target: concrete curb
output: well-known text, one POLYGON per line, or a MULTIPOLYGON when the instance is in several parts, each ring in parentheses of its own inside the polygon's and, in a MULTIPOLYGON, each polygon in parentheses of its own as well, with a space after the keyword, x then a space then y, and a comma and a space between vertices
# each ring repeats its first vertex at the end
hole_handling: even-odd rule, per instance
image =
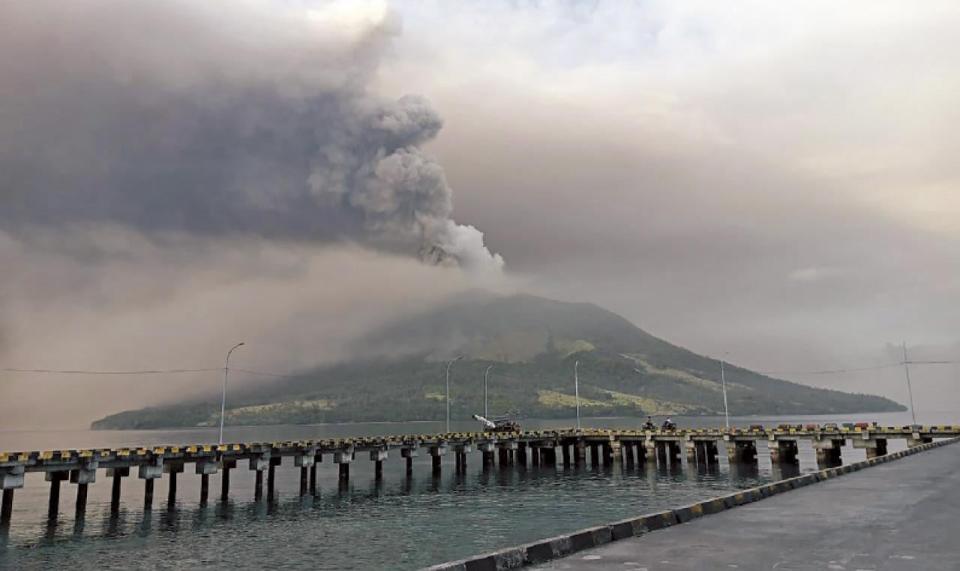
POLYGON ((839 467, 826 469, 744 490, 673 509, 579 530, 571 533, 468 558, 427 567, 422 571, 499 571, 519 568, 560 558, 614 541, 640 536, 653 531, 680 524, 705 516, 750 503, 781 493, 877 465, 900 459, 924 451, 958 442, 960 438, 951 438, 921 445, 901 451, 839 467))

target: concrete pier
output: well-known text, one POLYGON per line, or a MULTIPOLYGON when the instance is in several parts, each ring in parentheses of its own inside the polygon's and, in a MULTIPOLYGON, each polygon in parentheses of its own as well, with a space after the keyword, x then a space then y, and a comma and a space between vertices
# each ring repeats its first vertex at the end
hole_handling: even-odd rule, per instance
POLYGON ((775 464, 784 463, 794 464, 798 462, 798 444, 796 440, 776 440, 767 442, 770 452, 771 462, 775 464))
POLYGON ((812 442, 816 453, 818 465, 826 467, 838 465, 842 463, 841 455, 843 447, 845 443, 844 439, 826 439, 812 442))
POLYGON ((59 504, 61 488, 61 483, 69 478, 69 473, 65 471, 57 471, 55 472, 49 472, 45 473, 45 481, 50 482, 50 488, 48 506, 48 520, 56 520, 59 515, 59 504))
POLYGON ((960 445, 955 444, 834 478, 684 523, 580 552, 527 569, 542 571, 609 571, 631 569, 661 571, 732 569, 749 570, 771 569, 820 570, 955 571, 957 567, 957 538, 960 533, 960 496, 954 492, 960 485, 960 445))
POLYGON ((231 461, 224 461, 220 464, 222 469, 221 476, 221 494, 220 498, 221 502, 225 503, 229 500, 230 486, 230 473, 232 469, 236 467, 236 460, 231 461))
POLYGON ((725 442, 728 456, 729 463, 736 463, 755 464, 757 461, 757 455, 756 440, 734 440, 725 442))
POLYGON ((7 526, 11 522, 14 497, 14 489, 10 488, 2 489, 2 496, 0 496, 0 526, 7 526))
POLYGON ((130 467, 107 468, 106 476, 112 480, 111 493, 111 514, 118 514, 120 510, 120 506, 122 485, 122 481, 124 477, 128 477, 130 473, 130 467))
POLYGON ((144 510, 152 509, 155 480, 169 474, 168 507, 176 504, 178 480, 186 464, 193 464, 200 481, 200 503, 206 504, 209 494, 209 476, 221 472, 221 501, 227 501, 230 491, 230 473, 239 461, 248 461, 255 474, 254 499, 262 500, 265 471, 269 498, 276 498, 276 471, 285 457, 293 457, 293 465, 300 469, 300 495, 317 495, 317 465, 325 454, 333 454, 341 485, 349 482, 350 466, 358 451, 370 455, 376 480, 381 481, 390 450, 400 450, 409 483, 419 449, 426 449, 431 457, 431 470, 439 477, 443 456, 452 447, 458 476, 465 474, 470 452, 481 453, 484 470, 489 470, 498 454, 503 470, 528 466, 554 470, 559 460, 565 467, 586 465, 588 448, 593 467, 624 462, 630 467, 654 460, 673 471, 683 469, 679 456, 683 446, 688 469, 715 466, 719 442, 724 442, 733 472, 748 476, 758 471, 757 445, 766 440, 776 473, 792 473, 801 447, 812 446, 821 465, 838 465, 842 448, 848 442, 872 459, 886 454, 890 440, 900 439, 912 448, 937 438, 960 437, 960 426, 920 426, 886 427, 862 424, 858 425, 829 426, 734 429, 654 430, 618 429, 566 429, 503 433, 469 432, 432 435, 411 435, 265 443, 52 451, 0 452, 0 482, 7 520, 11 517, 15 490, 23 487, 26 472, 43 472, 49 485, 48 517, 58 517, 62 481, 69 477, 78 487, 78 516, 85 512, 87 489, 101 468, 112 481, 111 512, 116 515, 120 510, 122 479, 135 467, 144 483, 144 510))

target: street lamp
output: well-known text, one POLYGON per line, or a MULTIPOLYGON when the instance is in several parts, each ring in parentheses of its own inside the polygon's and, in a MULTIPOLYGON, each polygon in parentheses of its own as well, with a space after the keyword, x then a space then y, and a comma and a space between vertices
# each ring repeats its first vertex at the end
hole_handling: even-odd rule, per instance
POLYGON ((446 432, 450 433, 450 369, 453 363, 462 360, 464 356, 460 355, 448 362, 446 368, 446 432))
POLYGON ((490 370, 492 369, 494 365, 491 365, 486 368, 484 376, 484 417, 489 419, 488 408, 488 378, 490 370))
POLYGON ((578 431, 581 429, 580 406, 579 392, 578 385, 578 369, 579 361, 577 360, 574 367, 575 392, 576 408, 577 422, 576 427, 578 431))
POLYGON ((724 404, 725 424, 727 431, 730 427, 728 409, 727 390, 726 392, 725 376, 724 361, 722 358, 720 361, 720 366, 722 386, 722 391, 724 404))
POLYGON ((220 416, 219 434, 218 443, 222 445, 223 443, 224 420, 225 414, 225 406, 230 357, 233 351, 240 347, 246 345, 243 341, 234 346, 227 352, 224 370, 224 377, 222 389, 222 396, 220 416))
POLYGON ((903 362, 908 390, 910 406, 910 410, 912 419, 912 424, 916 427, 916 418, 913 399, 911 381, 909 366, 909 362, 905 340, 902 345, 903 353, 903 362))

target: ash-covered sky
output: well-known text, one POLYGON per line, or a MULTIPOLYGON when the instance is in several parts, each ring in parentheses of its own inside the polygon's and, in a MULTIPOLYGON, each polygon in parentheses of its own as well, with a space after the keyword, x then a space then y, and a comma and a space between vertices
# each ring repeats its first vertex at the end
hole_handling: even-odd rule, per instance
MULTIPOLYGON (((0 5, 0 234, 0 361, 8 367, 101 368, 217 366, 221 350, 242 335, 247 364, 282 370, 343 357, 343 340, 398 314, 472 285, 519 288, 563 299, 596 302, 679 344, 761 370, 796 371, 896 362, 895 345, 904 339, 926 358, 960 358, 960 134, 960 36, 960 8, 950 2, 429 2, 407 3, 244 0, 225 5, 185 2, 154 4, 85 0, 0 5), (472 270, 428 267, 415 260, 427 246, 444 248, 472 270)), ((207 378, 93 382, 3 375, 3 415, 28 420, 23 403, 37 405, 64 393, 76 400, 63 413, 77 419, 201 390, 207 378), (113 400, 91 399, 85 386, 113 390, 113 400)), ((958 369, 939 367, 914 373, 921 410, 950 410, 960 406, 958 369)), ((848 390, 875 392, 906 400, 899 371, 788 378, 848 390)))

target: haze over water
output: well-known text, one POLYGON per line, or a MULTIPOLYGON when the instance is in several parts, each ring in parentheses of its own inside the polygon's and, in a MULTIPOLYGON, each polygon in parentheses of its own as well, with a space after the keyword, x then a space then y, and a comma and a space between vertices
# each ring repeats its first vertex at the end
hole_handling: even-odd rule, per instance
MULTIPOLYGON (((757 469, 728 465, 721 449, 719 465, 711 469, 683 466, 678 470, 647 464, 638 467, 493 469, 484 474, 478 453, 469 454, 467 475, 455 475, 452 454, 444 458, 443 475, 438 480, 431 476, 429 455, 417 457, 412 478, 405 477, 402 460, 395 453, 386 461, 382 483, 375 482, 371 462, 359 455, 352 466, 350 485, 340 489, 332 459, 326 456, 318 471, 319 497, 299 498, 299 472, 288 458, 276 471, 279 498, 272 504, 253 502, 253 474, 243 462, 231 473, 231 499, 227 505, 218 504, 219 476, 211 478, 211 504, 199 508, 199 477, 187 471, 179 477, 177 509, 166 510, 167 477, 157 483, 152 513, 143 514, 143 483, 134 475, 124 479, 120 517, 109 517, 109 480, 100 472, 98 482, 91 486, 86 520, 78 526, 73 517, 74 485, 63 484, 59 522, 53 527, 46 522, 48 487, 40 474, 28 474, 26 486, 16 493, 12 526, 0 552, 0 567, 15 569, 83 567, 184 568, 204 564, 236 568, 259 568, 270 565, 281 552, 284 568, 339 569, 412 569, 696 501, 793 474, 771 468, 766 448, 759 447, 757 469)), ((0 450, 13 450, 199 443, 216 441, 215 431, 191 430, 166 431, 0 432, 0 450)), ((443 429, 440 422, 256 427, 228 427, 227 440, 248 442, 371 435, 432 433, 443 429)), ((731 418, 734 425, 875 420, 884 425, 910 424, 910 413, 835 417, 731 418)), ((632 427, 641 425, 643 418, 586 419, 584 427, 632 427)), ((723 418, 677 418, 681 427, 721 427, 723 418)), ((812 450, 800 445, 800 472, 817 469, 812 450)), ((573 420, 527 421, 524 428, 570 427, 573 420)), ((928 425, 953 422, 956 416, 928 414, 919 419, 928 425)), ((843 452, 844 463, 862 459, 864 452, 847 446, 843 452)), ((476 430, 473 421, 455 423, 454 430, 476 430)), ((904 443, 893 440, 890 451, 900 449, 904 443)))

